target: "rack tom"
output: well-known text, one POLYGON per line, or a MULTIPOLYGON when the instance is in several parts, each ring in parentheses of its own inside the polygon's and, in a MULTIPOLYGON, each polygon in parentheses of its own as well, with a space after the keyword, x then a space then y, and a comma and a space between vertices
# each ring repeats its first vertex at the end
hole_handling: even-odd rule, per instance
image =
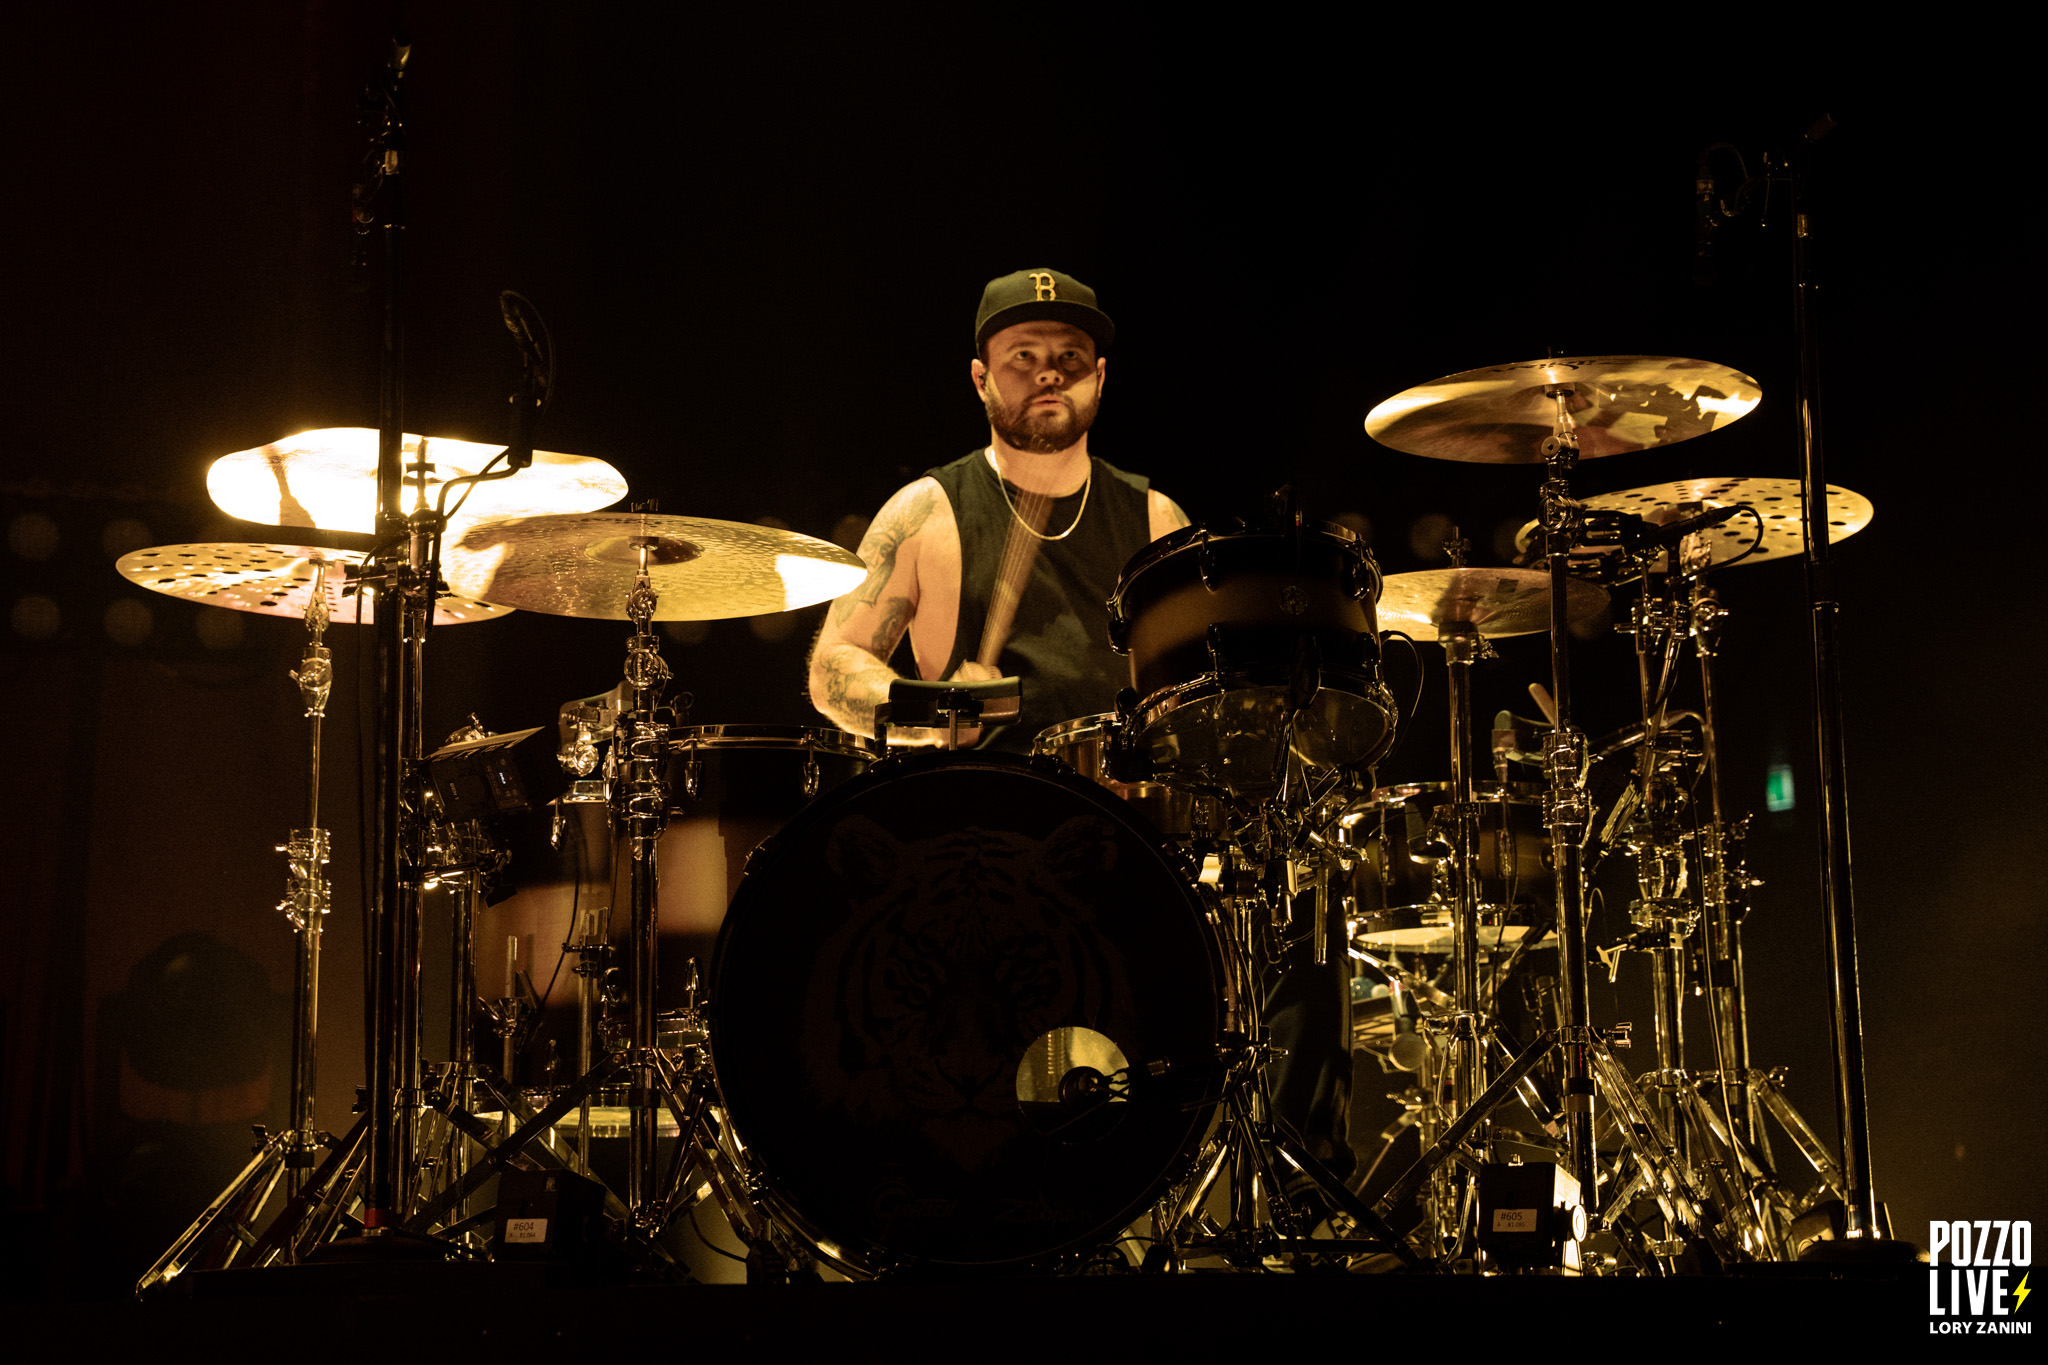
POLYGON ((1381 575, 1363 543, 1345 527, 1300 521, 1281 528, 1183 528, 1149 546, 1127 565, 1109 605, 1112 647, 1130 658, 1137 748, 1164 782, 1219 793, 1254 792, 1277 785, 1287 753, 1321 769, 1370 765, 1392 746, 1396 707, 1380 679, 1380 650, 1375 613, 1381 575))

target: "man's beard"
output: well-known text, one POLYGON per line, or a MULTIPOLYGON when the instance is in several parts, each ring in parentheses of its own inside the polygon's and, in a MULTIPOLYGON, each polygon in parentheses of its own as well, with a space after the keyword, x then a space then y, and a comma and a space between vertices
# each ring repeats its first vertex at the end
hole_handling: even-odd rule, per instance
MULTIPOLYGON (((1099 396, 1093 397, 1086 407, 1077 406, 1065 393, 1058 395, 1064 400, 1058 408, 1033 408, 1029 402, 1020 410, 1009 409, 1004 403, 992 377, 984 386, 984 406, 994 431, 1010 447, 1027 453, 1052 454, 1067 450, 1077 444, 1089 430, 1099 408, 1099 396)), ((1031 403, 1044 395, 1034 394, 1031 403)))

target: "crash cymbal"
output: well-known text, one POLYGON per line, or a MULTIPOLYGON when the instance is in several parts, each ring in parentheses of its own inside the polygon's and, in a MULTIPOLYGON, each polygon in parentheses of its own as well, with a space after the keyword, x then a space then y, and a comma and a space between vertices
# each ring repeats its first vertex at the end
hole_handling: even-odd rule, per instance
MULTIPOLYGON (((1662 524, 1743 502, 1755 507, 1762 520, 1760 545, 1758 521, 1744 514, 1701 532, 1715 566, 1739 559, 1744 564, 1804 554, 1801 484, 1797 479, 1718 477, 1681 480, 1584 498, 1588 509, 1632 513, 1654 524, 1662 524)), ((1832 545, 1867 527, 1875 515, 1870 499, 1838 485, 1828 485, 1828 541, 1832 545)), ((1538 525, 1532 520, 1519 530, 1516 544, 1525 550, 1536 540, 1538 525)), ((1655 570, 1662 571, 1668 556, 1661 556, 1655 570)))
MULTIPOLYGON (((303 432, 260 447, 222 456, 210 466, 206 482, 215 504, 230 515, 260 524, 366 533, 374 532, 379 432, 364 428, 328 428, 303 432)), ((450 496, 451 522, 472 522, 488 518, 595 511, 618 501, 628 489, 617 469, 595 458, 536 450, 532 466, 505 479, 472 485, 450 496)), ((423 442, 426 450, 426 501, 433 506, 443 482, 483 470, 505 448, 501 445, 407 434, 404 464, 415 465, 423 442)), ((417 504, 417 480, 409 479, 401 506, 409 512, 417 504)))
POLYGON ((649 576, 659 598, 656 620, 706 620, 781 612, 837 597, 858 585, 868 572, 861 558, 826 541, 771 527, 679 516, 629 513, 506 518, 467 526, 444 540, 443 573, 452 588, 481 600, 558 615, 623 621, 638 565, 637 539, 650 537, 649 576))
MULTIPOLYGON (((1482 637, 1497 638, 1542 632, 1549 628, 1550 577, 1547 571, 1513 568, 1474 568, 1466 567, 1409 572, 1385 577, 1376 613, 1382 630, 1398 630, 1421 642, 1439 638, 1441 626, 1454 622, 1471 622, 1482 637)), ((1596 617, 1609 600, 1606 591, 1592 584, 1569 579, 1566 593, 1568 624, 1577 625, 1596 617)))
POLYGON ((1454 374, 1404 391, 1378 404, 1366 417, 1365 430, 1377 441, 1396 450, 1436 459, 1503 464, 1542 463, 1541 443, 1553 433, 1556 402, 1544 392, 1549 385, 1571 386, 1566 408, 1578 433, 1580 457, 1595 458, 1636 451, 1699 436, 1748 414, 1761 398, 1756 381, 1726 366, 1691 359, 1645 356, 1569 357, 1502 365, 1454 374))
MULTIPOLYGON (((156 592, 233 610, 303 619, 321 563, 328 565, 322 586, 332 624, 371 624, 375 616, 374 596, 343 592, 348 582, 343 566, 362 563, 363 554, 322 548, 271 544, 203 543, 164 546, 135 551, 117 560, 116 569, 128 580, 156 592)), ((439 595, 433 620, 436 626, 460 624, 508 614, 511 608, 474 601, 450 592, 439 595)))

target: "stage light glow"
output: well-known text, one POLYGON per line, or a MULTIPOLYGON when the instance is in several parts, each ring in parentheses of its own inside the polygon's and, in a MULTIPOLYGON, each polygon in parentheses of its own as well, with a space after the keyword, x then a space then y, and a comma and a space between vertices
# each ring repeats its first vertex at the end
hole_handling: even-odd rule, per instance
POLYGON ((835 598, 849 592, 866 578, 867 570, 862 566, 835 563, 808 557, 778 554, 775 558, 775 566, 784 588, 784 610, 791 610, 835 598))

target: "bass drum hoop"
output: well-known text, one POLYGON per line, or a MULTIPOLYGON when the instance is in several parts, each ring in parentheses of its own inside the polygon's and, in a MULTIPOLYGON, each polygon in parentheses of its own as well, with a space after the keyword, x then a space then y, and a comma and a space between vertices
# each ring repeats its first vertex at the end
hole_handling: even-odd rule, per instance
POLYGON ((1208 1015, 1197 1027, 1213 1047, 1237 1013, 1217 917, 1189 876, 1180 876, 1171 843, 1112 793, 1048 756, 969 751, 894 754, 809 803, 787 827, 762 844, 736 893, 712 957, 707 1005, 708 1047, 721 1110, 738 1146, 750 1156, 762 1208, 838 1270, 868 1278, 915 1268, 943 1274, 1016 1271, 1043 1266, 1079 1248, 1096 1244, 1134 1222, 1168 1186, 1188 1173, 1207 1135, 1216 1106, 1213 1098, 1177 1106, 1186 1117, 1178 1140, 1148 1182, 1132 1182, 1132 1194, 1084 1233, 1022 1255, 999 1260, 949 1260, 943 1257, 907 1255, 869 1237, 847 1236, 813 1216, 792 1172, 779 1169, 757 1141, 766 1131, 749 1134, 748 1100, 734 1113, 732 1059, 744 1041, 733 1036, 733 1012, 719 1007, 735 939, 756 916, 775 915, 773 871, 791 851, 807 846, 846 808, 860 804, 869 792, 936 773, 963 770, 1003 770, 1064 790, 1151 849, 1166 876, 1159 884, 1177 895, 1207 975, 1199 984, 1208 1015))

